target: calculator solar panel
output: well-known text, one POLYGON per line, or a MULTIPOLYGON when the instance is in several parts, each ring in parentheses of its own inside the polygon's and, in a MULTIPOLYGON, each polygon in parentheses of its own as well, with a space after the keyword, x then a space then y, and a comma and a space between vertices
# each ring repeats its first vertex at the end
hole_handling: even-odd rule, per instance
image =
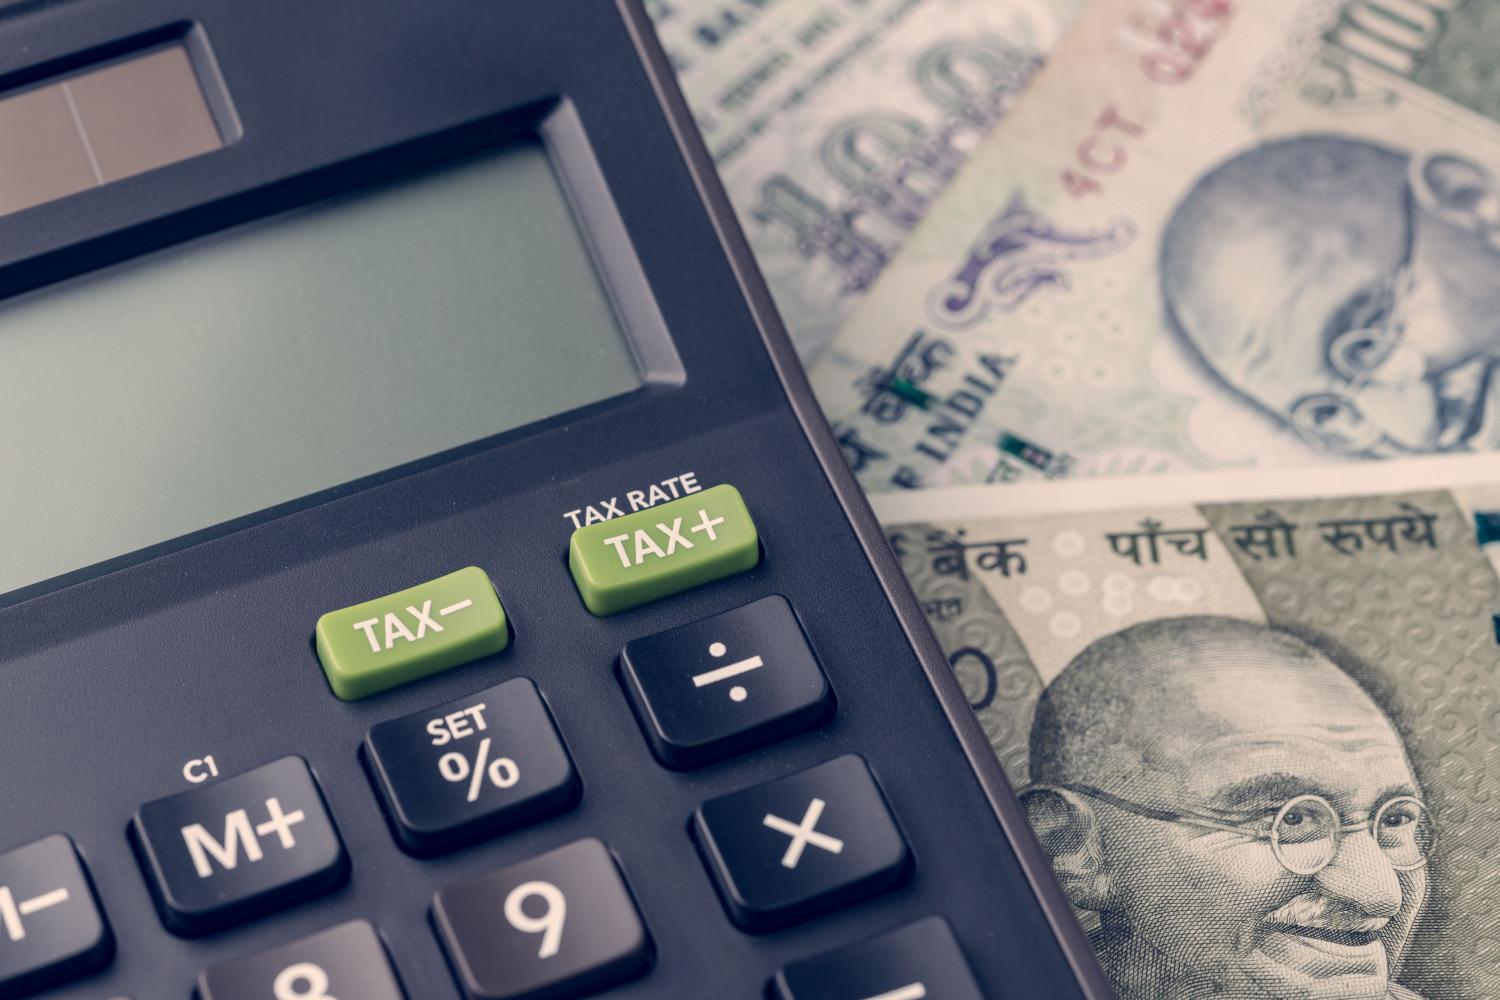
POLYGON ((0 997, 255 1000, 736 996, 831 1000, 1106 997, 1109 991, 819 414, 637 0, 324 0, 0 0, 0 646, 0 997))

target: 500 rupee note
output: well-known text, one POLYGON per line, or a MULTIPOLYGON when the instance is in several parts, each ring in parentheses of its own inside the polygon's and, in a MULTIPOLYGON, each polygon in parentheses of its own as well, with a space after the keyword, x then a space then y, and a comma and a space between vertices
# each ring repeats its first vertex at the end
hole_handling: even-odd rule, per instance
POLYGON ((833 334, 841 318, 876 277, 980 139, 998 122, 1038 69, 1043 55, 1085 0, 647 0, 651 15, 794 341, 804 358, 814 356, 833 334))
POLYGON ((1495 448, 1500 439, 1500 119, 1500 4, 1492 0, 1098 0, 1079 18, 1023 100, 970 160, 854 313, 815 369, 815 387, 864 486, 874 492, 947 483, 1277 466, 1495 448))
MULTIPOLYGON (((887 523, 888 535, 1122 1000, 1268 1000, 1274 998, 1489 1000, 1500 995, 1500 598, 1500 474, 1488 459, 1444 486, 1369 492, 1340 475, 1268 476, 1259 490, 1234 500, 1213 475, 1155 477, 1155 493, 1135 480, 1123 507, 1114 484, 1095 481, 930 491, 922 522, 887 523)), ((1407 469, 1400 481, 1438 484, 1442 468, 1407 469)))

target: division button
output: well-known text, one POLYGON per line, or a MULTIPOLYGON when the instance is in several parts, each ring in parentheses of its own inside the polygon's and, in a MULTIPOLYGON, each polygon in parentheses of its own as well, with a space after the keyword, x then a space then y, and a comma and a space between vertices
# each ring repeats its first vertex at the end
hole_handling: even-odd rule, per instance
POLYGON ((334 695, 344 700, 360 699, 503 650, 510 642, 506 614, 486 573, 477 567, 469 567, 412 588, 323 615, 316 625, 316 649, 334 695))
POLYGON ((606 616, 753 568, 759 561, 758 532, 738 491, 727 483, 645 510, 580 528, 570 537, 569 566, 585 606, 595 615, 606 616))
POLYGON ((132 841, 165 927, 185 937, 210 932, 329 891, 343 882, 349 870, 345 851, 310 771, 302 758, 290 756, 233 777, 148 803, 140 808, 131 825, 132 841))
POLYGON ((466 1000, 566 1000, 590 995, 644 974, 652 962, 652 943, 618 867, 608 849, 597 839, 584 839, 507 868, 450 883, 436 894, 431 908, 434 924, 466 1000))
POLYGON ((775 1000, 986 1000, 947 922, 939 917, 929 917, 889 932, 838 950, 787 965, 776 977, 773 984, 775 1000))
POLYGON ((621 655, 620 669, 623 686, 656 756, 666 766, 681 769, 699 766, 813 728, 829 716, 833 706, 832 692, 793 610, 784 597, 772 596, 694 623, 627 643, 621 655))
POLYGON ((465 698, 374 726, 365 740, 364 758, 399 844, 414 855, 436 854, 535 821, 571 807, 579 799, 580 781, 554 722, 534 683, 519 677, 465 698))
POLYGON ((291 943, 256 954, 222 962, 205 970, 199 977, 198 1000, 333 1000, 338 997, 353 1000, 406 1000, 376 929, 367 921, 359 920, 345 923, 291 943))
POLYGON ((53 835, 0 854, 0 999, 21 998, 91 972, 109 963, 114 951, 114 941, 83 865, 69 837, 53 835))
POLYGON ((897 886, 909 876, 910 852, 866 763, 858 755, 846 755, 801 772, 708 801, 695 814, 692 829, 730 917, 743 929, 754 932, 771 930, 857 901, 897 886))

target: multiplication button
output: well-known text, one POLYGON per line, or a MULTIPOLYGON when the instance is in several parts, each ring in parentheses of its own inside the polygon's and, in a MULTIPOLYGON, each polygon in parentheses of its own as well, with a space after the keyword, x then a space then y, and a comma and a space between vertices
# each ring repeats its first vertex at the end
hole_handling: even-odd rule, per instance
POLYGON ((842 906, 894 887, 906 878, 910 869, 910 852, 866 763, 857 755, 846 755, 800 772, 708 801, 695 813, 693 831, 733 922, 752 932, 766 931, 842 906))
POLYGON ((206 933, 334 889, 348 874, 348 858, 310 771, 301 757, 283 758, 249 772, 146 804, 137 813, 131 827, 132 839, 164 925, 177 934, 189 935, 206 933))
POLYGON ((682 769, 698 766, 777 740, 818 725, 832 711, 832 692, 794 612, 784 597, 771 596, 706 619, 627 643, 621 655, 620 670, 624 688, 657 758, 666 766, 682 769))
POLYGON ((553 720, 534 683, 519 677, 462 699, 374 726, 364 744, 365 760, 399 843, 412 854, 428 855, 443 852, 570 808, 577 801, 581 784, 553 720))
POLYGON ((97 902, 90 882, 71 840, 61 835, 53 835, 0 855, 0 998, 19 998, 85 974, 107 964, 113 953, 113 938, 97 902))
POLYGON ((844 948, 787 965, 774 980, 775 1000, 985 1000, 959 945, 946 921, 939 917, 930 917, 844 948))
POLYGON ((510 867, 450 883, 437 893, 432 904, 432 920, 467 1000, 561 1000, 587 996, 644 974, 652 962, 653 946, 617 864, 603 842, 586 838, 510 867))

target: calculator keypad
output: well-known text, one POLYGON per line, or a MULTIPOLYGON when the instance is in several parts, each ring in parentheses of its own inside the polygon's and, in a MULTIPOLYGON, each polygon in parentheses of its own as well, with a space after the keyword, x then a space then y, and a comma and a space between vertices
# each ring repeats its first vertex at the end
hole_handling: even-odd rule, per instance
POLYGON ((832 709, 832 692, 797 617, 784 597, 771 596, 700 621, 628 643, 621 654, 620 669, 623 685, 655 755, 665 766, 681 769, 699 766, 791 735, 822 723, 832 709))
POLYGON ((911 862, 910 852, 865 761, 857 755, 845 755, 801 772, 708 801, 696 812, 692 828, 730 916, 743 929, 754 932, 771 930, 885 891, 906 880, 911 862))
POLYGON ((827 953, 787 965, 774 980, 775 1000, 985 1000, 948 923, 940 917, 929 917, 879 936, 827 953))
MULTIPOLYGON (((290 755, 233 777, 219 778, 139 807, 129 835, 164 926, 181 937, 210 933, 333 890, 349 876, 351 864, 317 782, 304 759, 290 755)), ((912 853, 866 761, 851 753, 793 774, 701 802, 681 836, 683 850, 694 840, 731 923, 752 934, 771 931, 894 889, 911 875, 912 853)), ((550 709, 533 680, 519 676, 459 699, 374 724, 359 751, 396 843, 418 858, 440 854, 558 814, 578 804, 584 784, 550 709)), ((649 973, 656 947, 612 851, 590 837, 491 872, 450 881, 432 897, 430 919, 460 991, 467 1000, 561 1000, 591 996, 649 973)), ((677 771, 701 767, 823 725, 835 712, 835 694, 788 599, 775 595, 626 643, 618 658, 619 681, 658 762, 677 771)), ((335 694, 348 701, 506 647, 510 625, 485 571, 471 567, 416 588, 322 617, 315 645, 335 694)), ((725 485, 574 534, 571 567, 590 611, 605 615, 757 564, 760 538, 736 490, 725 485), (591 540, 631 566, 628 574, 605 573, 579 548, 591 540)), ((72 843, 59 835, 0 855, 0 1000, 22 997, 108 963, 114 943, 72 843)), ((198 1000, 406 1000, 401 981, 374 925, 354 920, 271 949, 217 963, 198 974, 198 1000)), ((777 1000, 970 999, 980 995, 946 922, 932 917, 874 939, 790 964, 769 985, 777 1000)))
POLYGON ((348 862, 340 839, 306 762, 293 755, 227 779, 142 805, 130 830, 164 925, 184 936, 206 933, 329 891, 347 876, 348 862))
POLYGON ((377 725, 369 732, 364 747, 365 759, 400 845, 419 856, 440 853, 568 809, 578 800, 580 781, 554 722, 534 683, 519 677, 463 699, 377 725))
POLYGON ((113 939, 86 872, 70 839, 54 834, 0 855, 0 998, 21 997, 87 973, 107 963, 113 952, 113 939))
POLYGON ((291 943, 256 954, 222 962, 204 971, 199 978, 198 1000, 330 1000, 337 998, 356 1000, 406 1000, 377 932, 369 922, 351 921, 291 943))
POLYGON ((500 870, 450 883, 436 894, 432 907, 433 921, 467 1000, 510 1000, 582 997, 644 974, 652 963, 653 945, 613 856, 600 840, 584 839, 500 870))

